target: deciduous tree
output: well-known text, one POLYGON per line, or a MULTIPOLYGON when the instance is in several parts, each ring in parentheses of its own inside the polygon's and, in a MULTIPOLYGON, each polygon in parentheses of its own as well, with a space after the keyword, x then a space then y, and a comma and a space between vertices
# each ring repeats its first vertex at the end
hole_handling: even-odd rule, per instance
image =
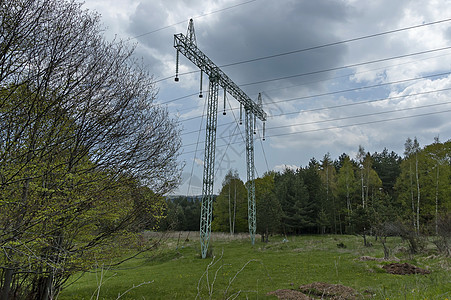
POLYGON ((212 230, 216 231, 229 232, 233 234, 236 232, 244 232, 248 231, 248 223, 247 191, 244 184, 240 179, 238 174, 236 171, 230 170, 226 175, 224 179, 222 188, 220 193, 216 199, 214 206, 213 213, 212 230))
POLYGON ((355 171, 355 167, 347 155, 343 160, 342 166, 339 170, 337 177, 337 194, 340 199, 345 199, 345 201, 340 201, 345 203, 346 211, 346 215, 348 220, 353 209, 357 204, 356 196, 358 196, 359 182, 356 176, 355 171))
POLYGON ((81 4, 71 1, 43 0, 13 0, 0 2, 0 184, 0 261, 3 278, 3 294, 7 296, 11 286, 20 297, 45 299, 54 298, 65 282, 75 272, 89 269, 93 260, 111 259, 114 243, 132 236, 139 229, 156 224, 162 213, 161 194, 172 190, 179 181, 179 166, 177 159, 180 143, 177 123, 170 118, 166 110, 153 104, 156 93, 152 78, 141 64, 133 56, 133 48, 120 41, 107 42, 103 37, 98 15, 81 9, 81 4), (144 212, 151 217, 145 221, 144 212), (13 282, 6 278, 12 274, 13 282))

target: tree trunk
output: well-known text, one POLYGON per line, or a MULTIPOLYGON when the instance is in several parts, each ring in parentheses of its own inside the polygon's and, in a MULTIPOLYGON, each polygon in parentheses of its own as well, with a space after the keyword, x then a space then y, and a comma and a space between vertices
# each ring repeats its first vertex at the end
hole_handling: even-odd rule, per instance
POLYGON ((411 162, 409 162, 409 174, 410 182, 411 200, 412 210, 413 226, 416 231, 415 211, 414 195, 413 186, 412 169, 411 162))
POLYGON ((365 208, 365 202, 364 187, 364 180, 363 171, 363 167, 362 165, 361 174, 361 182, 362 198, 362 207, 365 208))
POLYGON ((417 234, 421 233, 420 232, 419 219, 419 215, 420 197, 420 186, 419 182, 418 165, 418 158, 416 154, 416 174, 417 192, 417 234))
POLYGON ((50 275, 46 278, 45 278, 43 287, 44 287, 43 295, 42 300, 53 299, 54 292, 53 289, 52 281, 53 277, 54 276, 50 275))
POLYGON ((436 165, 437 169, 436 185, 435 200, 435 232, 437 236, 438 234, 438 199, 439 181, 439 166, 438 164, 436 165))
POLYGON ((265 243, 268 243, 269 235, 269 231, 267 226, 266 228, 265 239, 265 243))
POLYGON ((384 259, 387 260, 389 259, 389 255, 390 253, 389 249, 386 245, 386 237, 384 236, 385 237, 380 237, 380 240, 383 246, 384 252, 384 259))
POLYGON ((366 187, 366 206, 368 206, 369 200, 369 194, 370 180, 369 182, 370 178, 370 167, 368 163, 367 170, 366 187))
POLYGON ((1 300, 8 300, 9 298, 9 294, 11 286, 13 274, 14 274, 14 269, 5 269, 4 272, 4 277, 3 284, 0 297, 1 300))
POLYGON ((230 184, 229 182, 228 193, 228 197, 229 219, 229 226, 230 234, 233 235, 232 226, 232 222, 231 207, 230 190, 230 184))
POLYGON ((234 184, 234 206, 233 221, 233 225, 232 230, 234 231, 232 231, 234 234, 236 219, 236 203, 237 197, 236 184, 234 184))

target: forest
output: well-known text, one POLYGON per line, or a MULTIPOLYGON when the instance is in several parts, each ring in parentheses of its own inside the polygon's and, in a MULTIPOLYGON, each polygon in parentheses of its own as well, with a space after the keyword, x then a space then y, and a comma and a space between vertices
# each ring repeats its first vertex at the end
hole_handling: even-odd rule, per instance
MULTIPOLYGON (((344 153, 334 160, 327 154, 319 161, 312 157, 307 166, 294 170, 288 168, 281 172, 270 171, 255 180, 257 208, 257 231, 266 242, 270 234, 298 235, 303 234, 370 234, 399 235, 403 232, 408 233, 430 235, 450 233, 451 183, 451 140, 441 143, 437 137, 432 144, 421 147, 417 139, 406 138, 403 156, 385 148, 382 152, 369 153, 360 145, 358 149, 357 156, 353 158, 344 153)), ((233 233, 248 231, 247 218, 247 198, 246 185, 235 170, 230 170, 222 182, 222 189, 215 199, 213 213, 212 230, 233 233)), ((161 225, 160 230, 199 230, 200 198, 177 197, 167 200, 166 218, 161 225)))

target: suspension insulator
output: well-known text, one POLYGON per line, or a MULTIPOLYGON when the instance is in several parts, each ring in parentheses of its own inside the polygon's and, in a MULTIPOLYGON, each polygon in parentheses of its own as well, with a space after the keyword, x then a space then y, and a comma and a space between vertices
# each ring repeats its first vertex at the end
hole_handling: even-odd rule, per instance
POLYGON ((254 114, 254 134, 258 133, 256 131, 256 117, 254 114))
POLYGON ((223 111, 223 115, 226 115, 226 89, 224 86, 224 100, 223 111))
POLYGON ((243 107, 241 103, 240 104, 240 117, 239 124, 242 125, 242 121, 243 107))
POLYGON ((175 79, 174 79, 177 83, 179 80, 178 76, 179 70, 179 50, 177 50, 176 53, 176 72, 175 79))
POLYGON ((265 122, 263 122, 263 138, 262 138, 264 142, 265 140, 265 122))
POLYGON ((202 82, 203 76, 203 72, 201 69, 200 78, 200 89, 199 98, 202 98, 203 97, 202 90, 202 84, 203 86, 202 82))

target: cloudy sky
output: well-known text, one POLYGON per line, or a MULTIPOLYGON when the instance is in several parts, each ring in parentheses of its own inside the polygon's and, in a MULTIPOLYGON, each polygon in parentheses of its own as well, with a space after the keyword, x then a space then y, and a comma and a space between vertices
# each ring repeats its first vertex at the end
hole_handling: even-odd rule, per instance
MULTIPOLYGON (((268 170, 281 170, 285 167, 305 166, 313 157, 320 161, 327 152, 334 159, 344 152, 354 158, 360 144, 369 152, 381 152, 384 148, 402 154, 406 138, 416 136, 422 146, 431 143, 437 135, 443 142, 451 138, 451 1, 394 0, 367 1, 347 0, 314 1, 306 0, 206 0, 86 0, 83 7, 100 12, 108 39, 119 38, 137 44, 136 53, 154 76, 159 93, 157 102, 167 107, 173 116, 178 118, 182 127, 183 153, 180 159, 185 165, 179 194, 201 194, 205 132, 204 106, 206 98, 198 98, 200 73, 192 63, 181 55, 180 62, 180 82, 174 82, 176 52, 173 46, 173 34, 186 32, 189 19, 193 18, 198 47, 236 83, 250 98, 257 100, 258 92, 262 94, 264 109, 268 115, 266 126, 266 141, 262 141, 262 124, 258 121, 258 132, 254 140, 256 173, 260 176, 268 170)), ((239 103, 228 94, 226 103, 227 115, 223 116, 222 90, 220 92, 217 135, 215 193, 219 190, 225 174, 231 168, 237 169, 242 179, 246 180, 244 126, 238 126, 239 103)), ((204 96, 208 88, 208 78, 203 79, 204 96)))

